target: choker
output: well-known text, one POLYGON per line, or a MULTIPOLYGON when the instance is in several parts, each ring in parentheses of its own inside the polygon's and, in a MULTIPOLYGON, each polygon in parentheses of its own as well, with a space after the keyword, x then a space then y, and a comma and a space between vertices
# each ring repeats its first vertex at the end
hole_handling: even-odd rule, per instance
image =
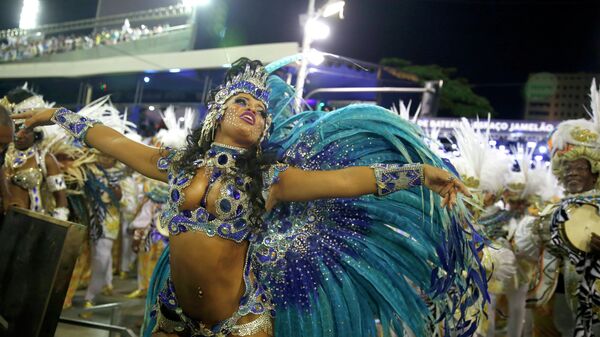
POLYGON ((6 164, 10 165, 10 169, 16 169, 21 167, 31 158, 36 154, 36 147, 32 146, 26 150, 22 151, 15 148, 13 143, 11 143, 7 152, 6 157, 6 164))
POLYGON ((215 170, 223 170, 228 173, 235 171, 236 161, 238 157, 247 152, 247 149, 230 145, 213 142, 210 149, 206 153, 203 159, 198 162, 197 165, 203 165, 208 168, 207 173, 215 170))

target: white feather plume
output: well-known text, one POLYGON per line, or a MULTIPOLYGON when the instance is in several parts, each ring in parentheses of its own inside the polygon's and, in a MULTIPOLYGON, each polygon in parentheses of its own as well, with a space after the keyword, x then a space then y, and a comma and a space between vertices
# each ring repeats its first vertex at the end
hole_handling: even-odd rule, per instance
POLYGON ((417 120, 421 110, 421 104, 417 107, 415 112, 413 116, 411 117, 410 115, 411 111, 412 100, 410 100, 406 106, 404 103, 404 101, 400 100, 397 107, 394 103, 390 109, 392 111, 399 115, 402 119, 415 123, 416 123, 417 120))
POLYGON ((90 103, 80 110, 77 114, 102 122, 104 125, 114 129, 119 132, 125 135, 132 133, 136 133, 136 126, 134 123, 127 121, 127 113, 122 113, 111 104, 110 97, 107 95, 96 100, 90 103))
MULTIPOLYGON (((503 152, 490 145, 490 133, 489 124, 484 134, 481 130, 475 128, 466 118, 462 118, 461 122, 458 127, 453 130, 453 134, 456 140, 456 144, 460 157, 456 158, 452 161, 459 172, 462 176, 473 177, 479 180, 479 189, 483 191, 498 192, 504 187, 504 177, 509 169, 510 160, 503 152)), ((488 123, 491 117, 488 116, 488 123)))
POLYGON ((590 110, 587 111, 591 118, 592 122, 595 126, 596 130, 600 131, 600 92, 596 84, 595 77, 592 81, 590 89, 590 110))
POLYGON ((183 122, 178 119, 173 106, 169 106, 164 112, 160 112, 161 117, 165 123, 166 129, 162 129, 157 133, 156 138, 163 146, 175 148, 182 148, 186 146, 186 140, 192 129, 195 118, 195 111, 191 108, 186 108, 184 113, 183 122))
POLYGON ((554 132, 551 137, 552 147, 552 154, 559 150, 562 150, 566 148, 568 144, 579 146, 583 146, 596 148, 600 148, 600 137, 592 141, 584 141, 578 140, 573 137, 572 131, 576 129, 591 131, 597 135, 600 135, 600 91, 597 86, 595 79, 593 79, 590 88, 590 108, 588 109, 584 107, 591 119, 589 120, 584 119, 568 120, 560 123, 554 132))

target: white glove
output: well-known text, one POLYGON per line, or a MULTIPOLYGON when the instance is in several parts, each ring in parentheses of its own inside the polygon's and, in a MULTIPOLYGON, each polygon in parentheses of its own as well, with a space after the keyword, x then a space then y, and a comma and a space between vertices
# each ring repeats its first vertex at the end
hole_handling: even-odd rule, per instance
POLYGON ((60 220, 67 221, 70 213, 69 209, 65 207, 57 207, 59 208, 55 208, 52 212, 52 217, 53 217, 60 220))

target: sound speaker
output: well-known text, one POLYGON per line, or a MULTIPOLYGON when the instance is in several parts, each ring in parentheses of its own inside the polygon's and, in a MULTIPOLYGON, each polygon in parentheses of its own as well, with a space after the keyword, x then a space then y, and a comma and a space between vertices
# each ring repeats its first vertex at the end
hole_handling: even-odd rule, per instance
POLYGON ((12 208, 5 217, 0 227, 0 337, 16 336, 53 337, 56 328, 73 270, 85 236, 85 226, 63 221, 24 209, 12 208))

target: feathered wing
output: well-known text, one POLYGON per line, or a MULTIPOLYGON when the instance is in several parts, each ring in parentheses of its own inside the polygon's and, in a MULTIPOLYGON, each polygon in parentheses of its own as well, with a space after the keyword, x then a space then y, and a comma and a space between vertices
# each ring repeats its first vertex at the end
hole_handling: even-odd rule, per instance
MULTIPOLYGON (((477 243, 480 239, 469 223, 468 214, 462 202, 450 213, 440 207, 440 199, 425 188, 414 188, 383 197, 368 196, 352 199, 335 199, 281 204, 266 217, 263 228, 251 246, 255 274, 271 293, 276 311, 275 326, 276 336, 375 336, 375 319, 379 319, 386 337, 392 331, 401 336, 404 328, 409 328, 417 336, 428 336, 435 315, 445 322, 445 328, 469 335, 474 331, 475 320, 468 313, 482 297, 487 297, 484 272, 479 263, 477 243)), ((307 112, 284 119, 278 119, 278 113, 287 113, 282 97, 274 97, 274 122, 270 143, 264 144, 266 153, 276 153, 279 160, 307 170, 328 170, 358 165, 423 162, 442 167, 446 165, 430 151, 422 140, 422 135, 417 127, 399 118, 388 110, 373 105, 354 105, 329 113, 307 112)), ((280 80, 272 77, 270 84, 272 91, 283 93, 290 89, 280 80)))

